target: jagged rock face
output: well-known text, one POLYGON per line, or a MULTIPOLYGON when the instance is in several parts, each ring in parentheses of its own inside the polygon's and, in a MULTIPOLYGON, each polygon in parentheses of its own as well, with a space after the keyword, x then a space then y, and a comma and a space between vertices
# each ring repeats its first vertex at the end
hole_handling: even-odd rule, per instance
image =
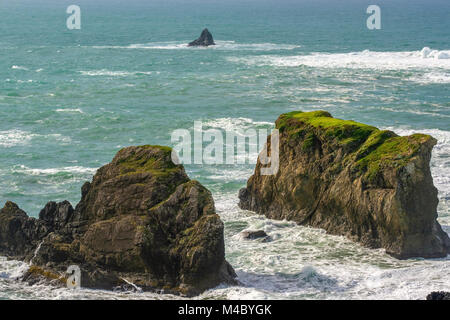
MULTIPOLYGON (((86 183, 82 188, 82 199, 75 209, 67 202, 58 203, 50 202, 40 213, 39 220, 27 217, 24 212, 10 204, 1 211, 0 229, 10 225, 4 222, 3 211, 11 217, 10 211, 14 211, 22 226, 26 223, 34 225, 32 229, 22 228, 32 234, 33 242, 28 253, 39 245, 39 250, 33 254, 33 264, 42 268, 33 268, 26 276, 27 280, 33 279, 33 271, 37 277, 47 274, 63 273, 71 263, 79 265, 82 271, 82 286, 87 287, 110 289, 130 281, 146 290, 156 290, 163 289, 167 292, 195 295, 222 282, 234 283, 235 273, 224 257, 223 223, 215 212, 214 203, 210 192, 197 181, 190 181, 182 166, 171 163, 171 148, 156 146, 122 148, 111 162, 98 170, 91 183, 86 183), (43 231, 34 236, 35 225, 42 226, 43 231)), ((1 244, 10 246, 17 239, 0 230, 1 244)), ((0 253, 16 256, 23 251, 22 246, 8 250, 1 248, 0 253)))
MULTIPOLYGON (((450 252, 450 240, 437 221, 437 190, 434 186, 429 166, 431 151, 437 140, 428 135, 416 134, 406 137, 399 137, 394 133, 359 123, 332 118, 329 113, 322 111, 310 112, 293 112, 281 115, 275 125, 280 131, 280 169, 275 176, 260 175, 261 163, 257 163, 254 175, 248 180, 247 185, 239 194, 241 208, 254 211, 270 218, 292 220, 304 225, 322 228, 333 234, 342 235, 371 248, 385 248, 387 253, 399 258, 418 257, 444 257, 450 252)), ((270 138, 267 146, 270 151, 270 138)))
POLYGON ((208 29, 205 28, 202 32, 200 37, 197 39, 189 43, 188 46, 206 46, 215 45, 212 34, 210 33, 208 29))
POLYGON ((40 240, 49 232, 47 226, 41 221, 28 217, 26 213, 22 210, 14 203, 8 201, 0 211, 0 252, 4 255, 11 256, 19 260, 30 258, 34 249, 40 240))

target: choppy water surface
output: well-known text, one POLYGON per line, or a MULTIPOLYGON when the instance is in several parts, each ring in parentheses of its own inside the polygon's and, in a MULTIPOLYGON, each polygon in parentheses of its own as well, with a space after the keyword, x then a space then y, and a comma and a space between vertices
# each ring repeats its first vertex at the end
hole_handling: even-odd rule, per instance
MULTIPOLYGON (((122 147, 143 144, 169 144, 173 129, 192 128, 194 120, 202 120, 205 127, 229 130, 250 129, 270 129, 278 114, 294 110, 327 110, 337 117, 360 121, 405 135, 420 131, 438 138, 431 164, 434 182, 439 191, 439 221, 450 233, 450 7, 447 1, 393 1, 382 4, 383 30, 370 32, 365 28, 366 6, 357 1, 346 4, 313 2, 247 1, 220 3, 201 3, 201 8, 181 2, 132 2, 126 7, 117 2, 79 2, 83 14, 82 29, 76 32, 65 29, 65 1, 29 2, 0 3, 0 79, 0 203, 11 199, 34 217, 49 200, 79 202, 81 186, 122 147), (204 25, 212 31, 218 45, 212 48, 187 48, 185 44, 197 37, 204 25)), ((432 290, 450 290, 450 258, 444 259, 398 261, 379 250, 368 250, 341 237, 327 235, 321 230, 297 226, 291 222, 273 221, 238 209, 237 193, 252 173, 253 165, 219 166, 187 166, 191 177, 199 180, 213 192, 218 212, 225 223, 227 259, 234 266, 243 287, 220 287, 204 293, 200 298, 233 299, 422 299, 432 290), (243 241, 236 234, 247 228, 263 229, 273 237, 273 242, 243 241)), ((15 280, 28 267, 22 263, 0 259, 0 299, 171 299, 177 297, 146 293, 119 293, 91 290, 71 291, 43 286, 28 287, 15 280)))

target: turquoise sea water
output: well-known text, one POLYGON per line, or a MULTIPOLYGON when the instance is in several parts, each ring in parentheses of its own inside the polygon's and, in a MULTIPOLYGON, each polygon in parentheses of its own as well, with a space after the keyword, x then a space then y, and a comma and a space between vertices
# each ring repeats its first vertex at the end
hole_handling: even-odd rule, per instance
MULTIPOLYGON (((174 129, 191 129, 195 120, 202 120, 205 127, 228 129, 270 129, 278 114, 294 110, 327 110, 337 117, 359 121, 404 134, 415 132, 430 133, 438 139, 431 162, 435 185, 439 188, 439 221, 449 233, 450 225, 450 4, 447 0, 417 1, 255 1, 135 1, 27 1, 0 1, 0 205, 10 199, 34 217, 48 201, 70 200, 74 205, 79 201, 81 186, 122 147, 143 144, 171 145, 170 136, 174 129), (213 33, 217 46, 209 48, 187 48, 186 43, 198 37, 205 26, 213 33), (81 30, 67 30, 65 9, 73 3, 81 7, 81 30), (372 3, 381 7, 382 30, 368 30, 366 9, 372 3)), ((204 298, 338 298, 423 298, 431 290, 450 290, 450 263, 448 259, 398 261, 377 250, 368 250, 339 237, 325 235, 322 231, 269 220, 237 209, 237 193, 251 174, 253 164, 230 166, 188 165, 188 173, 213 191, 217 209, 226 225, 227 258, 237 271, 243 287, 221 287, 205 293, 204 298), (245 228, 263 228, 275 238, 272 243, 244 242, 236 235, 245 228)), ((44 287, 28 288, 13 280, 26 266, 16 262, 0 261, 0 298, 173 298, 166 295, 132 294, 125 295, 86 290, 76 293, 44 287)))

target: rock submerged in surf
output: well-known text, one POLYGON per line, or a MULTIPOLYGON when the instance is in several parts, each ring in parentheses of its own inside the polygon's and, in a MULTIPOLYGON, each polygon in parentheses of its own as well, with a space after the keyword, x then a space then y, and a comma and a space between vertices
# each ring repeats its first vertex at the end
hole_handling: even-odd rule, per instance
POLYGON ((182 165, 176 165, 171 161, 171 148, 158 146, 128 147, 119 151, 112 162, 99 169, 91 182, 85 183, 82 188, 82 198, 74 210, 68 201, 60 203, 50 202, 41 212, 38 219, 31 218, 10 201, 0 212, 0 254, 21 260, 32 261, 32 265, 23 279, 33 284, 43 279, 55 284, 64 285, 68 265, 78 265, 82 271, 81 286, 90 288, 113 289, 132 285, 144 290, 180 294, 192 296, 223 283, 236 283, 234 270, 225 259, 223 223, 215 212, 214 202, 210 192, 197 181, 189 179, 182 165))
MULTIPOLYGON (((450 240, 437 221, 438 192, 433 183, 429 163, 436 140, 429 135, 417 134, 401 137, 390 131, 383 131, 371 126, 351 121, 335 119, 326 111, 294 112, 281 115, 275 123, 280 132, 279 147, 279 171, 274 175, 261 175, 262 162, 258 159, 255 171, 239 194, 241 208, 263 214, 272 219, 287 219, 301 224, 325 229, 330 234, 343 235, 370 248, 385 248, 387 253, 398 258, 423 257, 427 258, 444 257, 450 252, 450 240)), ((267 149, 271 150, 271 139, 267 139, 267 149)))
POLYGON ((211 34, 207 28, 205 28, 202 32, 199 38, 193 41, 188 44, 189 47, 196 46, 202 46, 206 47, 208 46, 215 45, 212 34, 211 34))
POLYGON ((267 242, 271 241, 271 237, 267 235, 267 233, 263 230, 245 230, 240 233, 240 237, 245 240, 252 240, 259 239, 263 239, 263 242, 267 242))

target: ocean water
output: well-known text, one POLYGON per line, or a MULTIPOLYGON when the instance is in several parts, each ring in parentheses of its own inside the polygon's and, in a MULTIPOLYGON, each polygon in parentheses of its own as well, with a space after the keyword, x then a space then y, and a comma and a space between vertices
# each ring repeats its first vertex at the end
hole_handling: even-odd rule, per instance
MULTIPOLYGON (((382 30, 368 30, 366 9, 373 1, 290 1, 286 0, 174 1, 122 1, 9 0, 0 2, 0 185, 0 205, 9 200, 16 202, 30 215, 36 217, 47 201, 69 200, 74 205, 80 200, 80 187, 123 146, 145 144, 171 145, 171 132, 176 129, 190 129, 196 120, 202 120, 205 127, 230 130, 249 129, 271 129, 278 114, 295 110, 327 110, 337 117, 363 122, 404 135, 416 132, 428 133, 438 139, 431 163, 434 182, 439 191, 439 222, 450 233, 450 4, 448 0, 414 1, 398 0, 374 1, 381 7, 382 30), (205 26, 213 33, 218 46, 208 48, 187 48, 186 43, 196 38, 205 26), (65 9, 74 2, 81 7, 81 30, 67 30, 65 9)), ((254 164, 224 166, 188 165, 187 172, 213 192, 217 210, 225 224, 226 258, 234 267, 243 285, 238 287, 221 286, 203 293, 199 298, 226 299, 422 299, 433 290, 450 290, 450 258, 396 260, 380 250, 369 250, 342 237, 328 235, 322 230, 298 226, 291 222, 270 220, 238 208, 237 193, 252 173, 254 164), (268 243, 241 240, 238 234, 243 229, 265 229, 275 240, 268 243)), ((41 285, 27 286, 16 280, 28 267, 23 263, 0 258, 0 299, 175 299, 179 297, 148 293, 118 293, 96 290, 71 291, 41 285)))

